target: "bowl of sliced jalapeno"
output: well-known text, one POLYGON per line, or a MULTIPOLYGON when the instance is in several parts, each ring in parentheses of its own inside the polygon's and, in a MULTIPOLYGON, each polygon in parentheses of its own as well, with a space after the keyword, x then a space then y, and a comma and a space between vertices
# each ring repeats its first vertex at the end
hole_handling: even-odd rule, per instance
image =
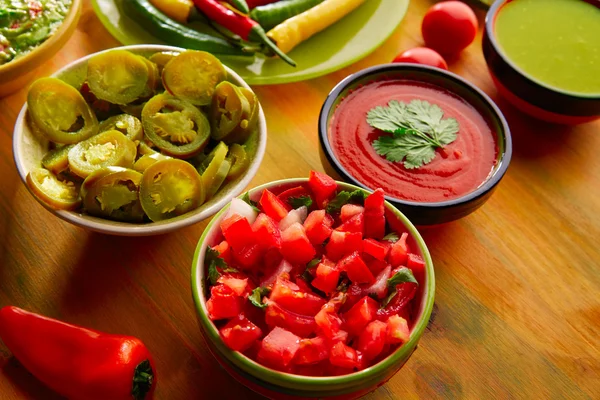
POLYGON ((213 215, 246 187, 257 171, 266 148, 266 122, 256 95, 238 75, 209 53, 156 45, 141 45, 116 48, 90 55, 72 63, 50 77, 38 79, 30 87, 26 102, 16 122, 13 140, 13 152, 18 172, 29 190, 44 207, 59 217, 78 226, 108 234, 138 236, 165 233, 200 221, 213 215))

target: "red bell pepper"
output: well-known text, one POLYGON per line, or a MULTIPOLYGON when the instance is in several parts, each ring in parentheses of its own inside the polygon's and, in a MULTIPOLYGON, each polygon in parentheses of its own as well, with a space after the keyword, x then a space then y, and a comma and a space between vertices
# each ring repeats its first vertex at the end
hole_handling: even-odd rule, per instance
POLYGON ((73 400, 132 400, 151 399, 156 383, 155 368, 149 352, 140 340, 133 337, 108 334, 72 325, 23 310, 13 306, 5 306, 0 311, 0 337, 6 346, 27 370, 49 387, 61 395, 73 400))
POLYGON ((275 43, 268 38, 265 31, 258 23, 247 16, 239 13, 222 4, 217 0, 193 0, 195 6, 211 20, 221 25, 235 34, 240 36, 243 40, 259 42, 264 44, 291 66, 296 66, 295 62, 279 49, 275 43))

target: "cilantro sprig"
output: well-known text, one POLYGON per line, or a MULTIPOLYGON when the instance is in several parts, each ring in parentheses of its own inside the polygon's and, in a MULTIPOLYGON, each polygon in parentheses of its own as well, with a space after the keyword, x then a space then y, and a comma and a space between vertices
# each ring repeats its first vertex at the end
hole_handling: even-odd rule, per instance
POLYGON ((248 298, 252 305, 261 309, 267 308, 267 304, 262 301, 263 297, 264 297, 270 294, 271 290, 270 288, 264 287, 256 287, 252 292, 248 298))
POLYGON ((383 301, 381 306, 383 307, 387 306, 392 299, 396 296, 397 292, 396 286, 400 284, 409 282, 418 285, 418 282, 415 278, 411 270, 406 267, 402 267, 391 277, 387 281, 388 291, 389 289, 389 294, 383 301))
POLYGON ((346 191, 342 191, 338 193, 334 199, 327 204, 326 209, 326 213, 333 214, 339 211, 342 207, 344 205, 348 203, 357 203, 363 205, 365 200, 369 195, 363 190, 358 189, 352 192, 346 191))
POLYGON ((222 273, 235 273, 240 272, 236 269, 231 267, 220 257, 219 252, 209 247, 207 250, 205 257, 205 265, 209 264, 208 265, 208 280, 211 285, 216 285, 218 280, 222 273))
POLYGON ((287 199, 287 203, 293 207, 295 209, 297 209, 305 205, 308 209, 312 206, 313 202, 312 198, 310 196, 304 195, 306 196, 290 197, 287 199))
POLYGON ((418 168, 432 161, 435 157, 437 148, 442 148, 456 140, 459 129, 459 125, 456 119, 450 118, 443 119, 444 112, 438 105, 416 99, 407 104, 394 100, 390 101, 387 106, 378 106, 370 110, 367 115, 367 122, 373 127, 393 135, 389 136, 381 136, 372 144, 376 152, 391 162, 403 162, 405 168, 410 169, 418 168))
POLYGON ((241 199, 252 207, 254 211, 258 212, 262 212, 261 211, 258 207, 258 203, 250 199, 249 194, 249 192, 245 192, 241 199))

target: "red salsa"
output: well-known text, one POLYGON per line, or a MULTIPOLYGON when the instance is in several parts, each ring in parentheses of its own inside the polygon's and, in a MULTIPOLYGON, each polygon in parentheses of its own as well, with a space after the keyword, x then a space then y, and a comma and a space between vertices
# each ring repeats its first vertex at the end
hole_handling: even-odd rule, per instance
POLYGON ((417 248, 413 238, 392 220, 386 221, 383 190, 379 189, 370 195, 361 190, 353 192, 340 191, 335 181, 326 175, 312 171, 307 184, 288 189, 283 192, 264 190, 256 203, 235 198, 220 225, 221 234, 205 255, 205 265, 208 290, 206 306, 209 318, 214 321, 225 344, 233 350, 241 352, 265 366, 290 373, 314 376, 343 375, 367 368, 386 357, 410 338, 413 316, 417 311, 425 276, 425 263, 421 256, 411 251, 417 248))
POLYGON ((436 202, 450 200, 472 192, 485 182, 490 175, 496 163, 497 148, 495 142, 495 133, 480 113, 471 105, 463 99, 437 86, 409 80, 387 80, 367 83, 348 94, 339 104, 330 122, 329 139, 335 156, 348 173, 369 188, 383 188, 387 195, 400 199, 419 202, 436 202), (385 106, 391 99, 407 103, 415 99, 424 100, 437 105, 444 111, 444 118, 455 118, 460 125, 456 140, 441 149, 437 149, 435 158, 430 162, 418 168, 406 169, 402 163, 389 161, 374 150, 372 143, 385 133, 369 125, 367 121, 367 112, 377 106, 385 106))

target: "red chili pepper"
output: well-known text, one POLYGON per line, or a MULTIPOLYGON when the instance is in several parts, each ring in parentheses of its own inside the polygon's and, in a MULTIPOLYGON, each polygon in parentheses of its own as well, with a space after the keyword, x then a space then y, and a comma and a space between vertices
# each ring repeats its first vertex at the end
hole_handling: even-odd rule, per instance
POLYGON ((243 40, 260 42, 265 44, 285 61, 292 66, 296 66, 295 62, 279 49, 266 35, 265 31, 257 22, 246 16, 238 13, 223 5, 216 0, 193 0, 196 7, 210 19, 221 25, 235 34, 240 36, 243 40))
POLYGON ((280 1, 281 0, 246 0, 249 8, 252 9, 256 7, 265 5, 273 3, 280 1))
POLYGON ((151 399, 155 384, 154 364, 147 349, 139 339, 132 337, 107 334, 79 327, 23 310, 13 306, 6 306, 0 310, 0 337, 6 346, 27 370, 53 390, 72 400, 133 400, 151 399))

